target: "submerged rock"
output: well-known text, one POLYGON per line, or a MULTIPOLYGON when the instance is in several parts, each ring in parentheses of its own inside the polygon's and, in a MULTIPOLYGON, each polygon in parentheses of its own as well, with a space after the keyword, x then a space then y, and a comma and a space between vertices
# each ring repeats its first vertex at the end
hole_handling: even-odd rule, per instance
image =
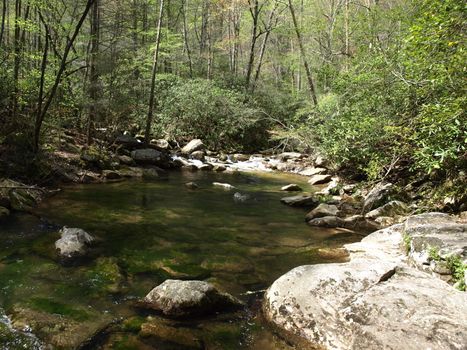
POLYGON ((241 302, 230 295, 219 291, 212 284, 202 281, 197 281, 167 280, 156 287, 145 297, 144 302, 149 308, 162 312, 164 315, 173 317, 198 316, 214 313, 214 312, 237 308, 242 305, 241 302))
POLYGON ((61 234, 61 238, 55 242, 55 246, 59 253, 62 258, 69 259, 80 257, 86 254, 89 246, 94 242, 94 238, 89 234, 85 231, 79 228, 73 228, 63 227, 60 232, 61 234))
POLYGON ((191 154, 196 151, 203 150, 204 150, 205 147, 203 143, 200 139, 195 139, 191 141, 181 149, 181 153, 184 154, 191 154))
POLYGON ((189 189, 194 190, 199 188, 199 185, 194 182, 189 182, 185 184, 185 188, 186 187, 189 189))
POLYGON ((281 191, 302 191, 302 189, 299 185, 295 184, 288 184, 290 185, 283 186, 281 189, 281 191))
POLYGON ((32 307, 25 307, 17 305, 13 306, 11 313, 12 324, 15 329, 22 330, 26 329, 30 330, 40 339, 54 348, 63 349, 77 349, 89 342, 112 322, 111 317, 103 313, 100 313, 90 308, 84 309, 76 309, 71 306, 54 302, 48 299, 42 299, 36 298, 31 301, 32 307))
POLYGON ((233 197, 234 201, 238 203, 242 203, 247 201, 251 199, 251 196, 248 194, 243 194, 239 192, 236 192, 233 197))
POLYGON ((315 207, 319 204, 319 200, 316 198, 312 196, 302 195, 296 195, 298 196, 285 197, 281 199, 282 203, 290 206, 299 207, 315 207))
POLYGON ((235 187, 233 185, 226 183, 213 182, 213 186, 218 187, 225 188, 223 189, 230 190, 235 189, 235 187))

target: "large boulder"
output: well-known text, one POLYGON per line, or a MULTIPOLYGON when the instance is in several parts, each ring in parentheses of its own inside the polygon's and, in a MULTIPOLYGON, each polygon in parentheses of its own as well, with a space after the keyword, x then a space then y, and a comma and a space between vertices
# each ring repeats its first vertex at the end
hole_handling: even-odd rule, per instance
POLYGON ((131 156, 136 163, 143 164, 150 164, 154 165, 165 166, 168 160, 166 154, 154 149, 147 148, 145 149, 141 149, 135 150, 131 152, 131 156))
POLYGON ((203 150, 205 149, 205 147, 203 143, 200 139, 195 139, 191 141, 181 149, 182 154, 184 154, 188 155, 196 151, 203 150))
POLYGON ((94 238, 89 234, 85 231, 79 228, 73 228, 63 227, 60 232, 61 234, 61 238, 55 242, 55 246, 58 251, 61 258, 67 259, 71 259, 81 257, 86 255, 89 246, 94 242, 94 238))
POLYGON ((308 213, 306 217, 306 221, 309 221, 318 218, 329 216, 336 216, 341 213, 337 207, 338 206, 323 203, 308 213))
POLYGON ((363 212, 366 213, 385 204, 394 190, 394 185, 391 183, 386 183, 382 182, 373 187, 372 190, 364 197, 363 212))
POLYGON ((382 206, 371 211, 366 214, 365 217, 369 219, 373 219, 373 220, 379 217, 393 217, 397 215, 402 215, 408 212, 408 207, 404 202, 398 201, 390 201, 382 206))
POLYGON ((227 310, 241 306, 241 302, 230 295, 226 293, 221 292, 208 282, 191 280, 192 281, 172 280, 169 279, 153 289, 144 299, 144 303, 147 307, 162 312, 165 316, 176 317, 199 316, 213 313, 217 311, 227 310))
POLYGON ((409 262, 402 247, 408 232, 431 233, 437 224, 438 231, 451 230, 456 223, 454 219, 437 214, 414 217, 405 223, 372 233, 358 243, 345 246, 350 255, 350 262, 341 264, 325 264, 301 266, 280 277, 265 293, 264 311, 267 318, 287 335, 293 335, 306 340, 316 348, 340 349, 464 349, 467 342, 467 293, 456 290, 444 281, 413 267, 409 262))
POLYGON ((284 204, 295 207, 315 207, 319 204, 319 200, 316 198, 312 196, 304 195, 296 195, 298 196, 293 196, 281 198, 281 202, 284 204))

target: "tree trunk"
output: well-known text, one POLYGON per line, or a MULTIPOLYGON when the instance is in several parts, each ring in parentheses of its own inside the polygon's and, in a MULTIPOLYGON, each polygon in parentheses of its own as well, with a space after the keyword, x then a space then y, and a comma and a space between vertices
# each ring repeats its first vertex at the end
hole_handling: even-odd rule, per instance
POLYGON ((292 0, 288 0, 289 8, 293 22, 294 27, 296 34, 300 50, 304 65, 305 71, 307 77, 309 88, 310 95, 313 103, 316 106, 318 103, 316 92, 310 68, 307 60, 302 38, 298 25, 295 13, 292 2, 292 0))
POLYGON ((48 95, 48 97, 40 114, 37 115, 35 123, 34 138, 33 150, 36 152, 39 150, 39 145, 40 135, 42 124, 49 108, 54 98, 58 88, 61 82, 62 76, 66 68, 68 55, 78 34, 95 0, 88 0, 85 9, 80 18, 75 28, 72 36, 68 42, 63 53, 59 68, 56 74, 55 78, 54 83, 48 95))
POLYGON ((13 90, 13 94, 11 102, 12 104, 11 111, 13 119, 16 119, 18 106, 18 99, 19 89, 18 85, 20 65, 21 46, 21 38, 20 25, 19 25, 21 18, 21 0, 15 0, 15 11, 14 34, 14 56, 13 79, 13 83, 14 85, 13 90))
POLYGON ((3 43, 3 38, 5 30, 6 11, 7 9, 7 0, 3 0, 2 5, 2 15, 0 31, 0 47, 3 43))
POLYGON ((265 36, 264 36, 259 55, 257 68, 255 74, 253 83, 251 87, 251 91, 254 92, 257 83, 259 78, 266 49, 266 47, 268 40, 270 34, 272 30, 275 13, 277 9, 277 2, 275 2, 274 7, 269 16, 265 36))
POLYGON ((189 66, 189 70, 190 78, 193 78, 193 65, 190 48, 189 43, 188 33, 187 22, 186 14, 187 12, 187 6, 188 0, 184 0, 183 3, 183 28, 184 46, 185 52, 186 50, 189 66))
POLYGON ((156 45, 154 53, 152 69, 151 86, 147 119, 145 135, 145 143, 149 145, 150 139, 151 127, 153 118, 155 101, 155 88, 158 60, 160 43, 161 35, 162 24, 164 5, 164 0, 160 0, 159 18, 158 19, 157 28, 156 45))
POLYGON ((251 76, 252 72, 254 63, 255 53, 256 42, 258 38, 257 31, 258 31, 259 9, 259 5, 258 0, 253 0, 253 5, 249 0, 250 8, 250 12, 253 21, 252 26, 252 32, 250 49, 247 70, 245 86, 248 90, 250 87, 251 76))
POLYGON ((97 115, 97 110, 99 86, 99 75, 97 67, 97 63, 99 54, 100 29, 99 0, 95 0, 92 8, 91 31, 91 39, 90 62, 90 79, 89 94, 90 100, 88 120, 86 133, 87 135, 87 145, 90 145, 92 140, 92 135, 93 123, 95 122, 97 115))

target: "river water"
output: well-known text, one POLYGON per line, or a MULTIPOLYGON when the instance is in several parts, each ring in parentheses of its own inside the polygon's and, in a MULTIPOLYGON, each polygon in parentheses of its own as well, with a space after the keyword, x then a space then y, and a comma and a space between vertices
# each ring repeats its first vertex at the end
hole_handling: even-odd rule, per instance
POLYGON ((303 220, 307 210, 287 207, 279 202, 285 194, 279 190, 284 184, 297 183, 307 191, 312 191, 304 177, 271 173, 252 173, 174 172, 154 181, 129 181, 116 183, 67 187, 58 195, 42 203, 34 215, 19 214, 0 226, 0 307, 17 319, 29 325, 39 338, 65 348, 72 348, 111 320, 116 322, 86 348, 99 349, 248 349, 262 350, 291 349, 290 345, 276 336, 262 319, 260 309, 261 292, 282 274, 299 265, 343 261, 342 253, 335 248, 361 239, 360 235, 343 231, 308 227, 303 220), (166 320, 159 316, 146 313, 135 306, 135 302, 167 278, 206 280, 246 302, 247 307, 240 312, 193 320, 166 320), (59 237, 58 228, 63 226, 83 228, 99 240, 87 260, 71 266, 63 266, 55 255, 54 242, 59 237), (213 186, 213 182, 231 183, 236 189, 229 191, 213 186), (192 191, 183 185, 194 180, 200 188, 192 191), (60 329, 49 325, 57 320, 63 323, 60 329))

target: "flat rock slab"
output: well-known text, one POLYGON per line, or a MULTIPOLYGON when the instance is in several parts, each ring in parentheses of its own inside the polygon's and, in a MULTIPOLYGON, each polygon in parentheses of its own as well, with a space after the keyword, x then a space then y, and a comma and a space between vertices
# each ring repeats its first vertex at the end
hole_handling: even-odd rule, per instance
POLYGON ((299 185, 295 184, 288 184, 290 185, 283 186, 281 189, 281 191, 286 191, 290 192, 297 191, 302 191, 302 189, 299 185))
POLYGON ((196 151, 203 150, 204 150, 205 147, 203 143, 200 139, 195 139, 191 141, 181 149, 182 154, 190 154, 196 151))
POLYGON ((315 185, 324 184, 330 182, 332 178, 332 175, 326 174, 318 174, 311 176, 311 177, 308 182, 311 185, 315 185))
POLYGON ((229 294, 221 292, 210 283, 203 281, 193 281, 171 280, 169 279, 153 289, 143 300, 147 307, 162 312, 165 316, 175 317, 198 316, 209 314, 219 311, 223 311, 240 307, 242 303, 229 294))
POLYGON ((299 207, 316 207, 319 203, 319 202, 315 197, 311 196, 302 195, 299 195, 295 196, 285 197, 281 199, 282 203, 290 206, 299 207))

